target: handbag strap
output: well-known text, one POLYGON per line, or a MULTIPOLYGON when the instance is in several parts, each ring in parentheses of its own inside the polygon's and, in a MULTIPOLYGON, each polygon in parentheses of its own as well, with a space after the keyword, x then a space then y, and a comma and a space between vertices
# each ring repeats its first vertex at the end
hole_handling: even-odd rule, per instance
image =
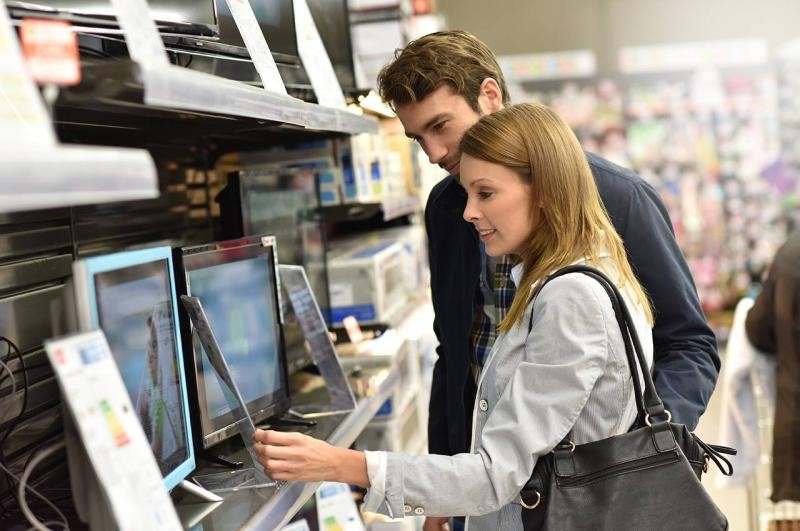
MULTIPOLYGON (((668 423, 671 419, 671 415, 665 408, 655 388, 650 371, 646 369, 647 365, 643 350, 631 316, 619 290, 604 273, 595 268, 580 264, 565 267, 548 276, 537 289, 536 294, 549 282, 561 276, 572 273, 582 273, 598 281, 609 296, 616 319, 622 334, 627 359, 632 378, 639 419, 650 426, 652 418, 664 414, 668 423), (640 374, 644 383, 643 390, 639 378, 640 374)), ((533 323, 533 311, 529 323, 529 334, 532 329, 533 323)))

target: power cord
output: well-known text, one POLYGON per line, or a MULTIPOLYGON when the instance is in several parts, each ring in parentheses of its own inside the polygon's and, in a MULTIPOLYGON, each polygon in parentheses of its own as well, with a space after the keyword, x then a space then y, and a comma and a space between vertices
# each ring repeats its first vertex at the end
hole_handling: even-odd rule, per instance
MULTIPOLYGON (((0 360, 0 367, 7 373, 11 380, 12 389, 11 396, 14 396, 16 393, 16 380, 11 369, 4 361, 0 360)), ((0 379, 0 384, 6 378, 4 377, 0 379)))
POLYGON ((68 521, 63 513, 49 500, 32 487, 27 484, 29 478, 32 471, 41 461, 57 451, 65 447, 65 443, 62 441, 39 453, 34 458, 24 470, 21 478, 19 478, 4 465, 0 464, 0 469, 16 481, 20 485, 17 492, 19 505, 26 519, 32 524, 34 529, 48 531, 46 524, 56 524, 68 530, 68 521), (45 502, 62 521, 48 521, 44 524, 35 517, 29 507, 25 495, 25 489, 26 489, 45 502))
MULTIPOLYGON (((10 424, 7 430, 0 440, 0 463, 6 471, 5 455, 6 441, 10 434, 14 431, 21 421, 27 408, 28 398, 28 377, 26 363, 19 349, 14 342, 4 336, 0 336, 0 342, 5 342, 7 346, 7 351, 3 361, 7 365, 12 355, 12 350, 18 359, 20 364, 23 382, 23 396, 22 405, 16 418, 10 424)), ((13 482, 10 478, 16 478, 12 475, 2 475, 3 479, 8 487, 9 492, 14 490, 15 486, 13 482)), ((0 498, 0 504, 4 512, 8 512, 5 501, 0 498)), ((13 374, 9 372, 9 374, 13 379, 13 374)))

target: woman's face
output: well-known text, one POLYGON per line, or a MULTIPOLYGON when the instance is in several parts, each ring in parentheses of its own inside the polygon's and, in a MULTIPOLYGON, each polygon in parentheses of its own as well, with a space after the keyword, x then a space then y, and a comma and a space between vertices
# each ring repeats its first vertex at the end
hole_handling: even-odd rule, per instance
POLYGON ((484 243, 488 256, 498 256, 512 254, 521 255, 538 222, 538 209, 532 218, 532 202, 530 185, 524 182, 516 172, 504 166, 485 161, 463 154, 460 165, 460 180, 468 195, 467 203, 463 216, 465 220, 473 224, 478 232, 480 239, 484 243))

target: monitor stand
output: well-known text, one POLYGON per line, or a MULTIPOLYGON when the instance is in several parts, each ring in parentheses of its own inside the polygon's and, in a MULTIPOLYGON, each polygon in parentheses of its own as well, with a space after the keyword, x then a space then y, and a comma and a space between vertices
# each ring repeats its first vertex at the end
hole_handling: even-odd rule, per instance
POLYGON ((205 452, 201 455, 203 459, 212 463, 218 464, 230 469, 234 470, 243 468, 245 462, 236 460, 236 461, 230 459, 226 457, 209 452, 205 452))
POLYGON ((261 424, 257 427, 260 429, 284 428, 299 427, 312 427, 316 425, 315 421, 297 417, 291 418, 287 416, 276 415, 268 418, 261 424))

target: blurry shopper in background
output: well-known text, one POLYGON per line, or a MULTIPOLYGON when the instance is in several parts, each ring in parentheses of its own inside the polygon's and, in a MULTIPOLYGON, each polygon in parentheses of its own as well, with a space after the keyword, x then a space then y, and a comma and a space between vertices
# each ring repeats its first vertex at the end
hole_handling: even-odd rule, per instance
MULTIPOLYGON (((429 410, 429 452, 450 455, 468 451, 477 378, 496 336, 496 327, 505 317, 513 299, 515 287, 510 275, 511 264, 507 258, 486 255, 475 228, 461 217, 468 197, 456 179, 460 172, 459 143, 464 132, 482 116, 499 110, 509 103, 506 82, 493 52, 475 36, 463 31, 444 31, 425 36, 410 43, 379 73, 378 84, 382 98, 395 109, 407 135, 418 142, 431 161, 451 174, 434 187, 426 205, 425 220, 429 243, 432 299, 435 313, 434 327, 439 343, 433 377, 429 410)), ((702 313, 691 274, 675 239, 668 213, 656 190, 638 176, 595 155, 585 153, 604 206, 624 242, 632 268, 654 305, 655 325, 653 332, 655 359, 654 373, 657 390, 675 419, 694 430, 714 389, 720 365, 716 340, 702 313)), ((425 529, 438 529, 447 519, 427 519, 425 529)))
POLYGON ((333 446, 302 434, 256 430, 255 442, 260 462, 274 480, 349 482, 369 488, 364 509, 393 516, 470 514, 470 529, 492 531, 523 530, 520 492, 530 477, 538 458, 552 450, 567 434, 576 445, 626 433, 638 415, 622 334, 609 296, 599 282, 581 273, 564 274, 538 289, 547 276, 571 264, 586 264, 603 271, 620 289, 642 347, 646 371, 652 364, 652 314, 648 298, 634 275, 621 240, 603 209, 592 174, 577 138, 557 113, 542 105, 519 104, 484 117, 463 135, 460 184, 467 198, 462 218, 481 234, 487 256, 514 256, 515 265, 512 274, 519 287, 488 357, 478 386, 481 399, 474 405, 475 422, 466 451, 450 456, 435 455, 413 456, 390 452, 362 452, 333 446))
POLYGON ((777 389, 773 430, 772 467, 772 501, 789 500, 800 501, 800 230, 795 230, 776 254, 763 287, 748 314, 745 323, 748 340, 761 351, 777 354, 777 389))

